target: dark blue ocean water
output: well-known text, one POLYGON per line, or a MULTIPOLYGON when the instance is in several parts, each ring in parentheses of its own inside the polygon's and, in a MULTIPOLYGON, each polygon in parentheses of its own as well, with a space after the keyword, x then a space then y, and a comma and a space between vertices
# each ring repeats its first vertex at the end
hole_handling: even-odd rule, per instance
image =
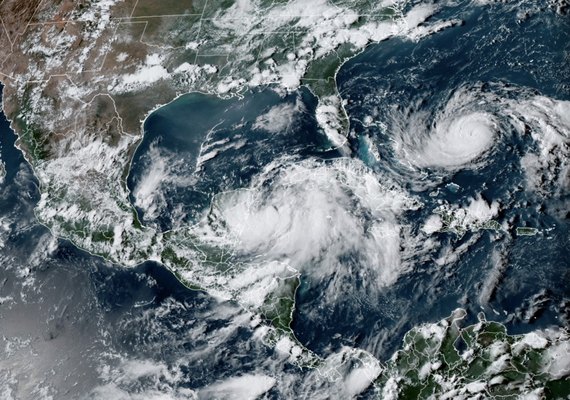
MULTIPOLYGON (((570 30, 567 19, 547 13, 520 18, 506 6, 494 5, 484 9, 465 8, 449 9, 440 16, 462 18, 466 23, 415 43, 397 39, 374 45, 342 67, 337 82, 347 106, 353 131, 351 146, 378 175, 387 174, 425 203, 423 208, 404 216, 411 225, 425 219, 440 200, 460 203, 477 194, 502 201, 503 210, 497 220, 544 229, 553 228, 548 234, 526 237, 488 231, 469 233, 460 238, 450 232, 436 235, 441 246, 458 247, 472 240, 474 244, 450 267, 435 267, 432 260, 422 260, 390 287, 370 297, 347 294, 342 303, 332 304, 320 294, 327 283, 303 276, 292 327, 303 344, 325 356, 344 345, 363 347, 384 360, 398 347, 405 332, 413 326, 445 317, 458 306, 468 309, 470 322, 481 309, 489 318, 505 323, 513 334, 568 322, 562 318, 568 307, 568 221, 558 218, 567 198, 540 200, 528 197, 521 188, 523 177, 518 159, 532 145, 527 139, 513 137, 497 145, 492 162, 477 170, 464 169, 450 175, 427 170, 428 179, 438 182, 439 194, 434 197, 419 190, 409 177, 398 173, 388 130, 362 125, 362 118, 375 110, 380 121, 387 111, 423 95, 425 110, 436 110, 456 87, 469 83, 493 84, 498 82, 559 99, 570 99, 570 85, 567 59, 570 30), (508 260, 490 303, 482 307, 477 300, 482 286, 493 267, 490 254, 498 249, 508 260), (381 150, 381 163, 366 157, 360 138, 369 134, 381 150), (448 182, 459 185, 459 190, 449 190, 448 182)), ((0 354, 0 371, 11 370, 23 380, 31 359, 37 375, 27 379, 65 390, 63 397, 73 398, 111 380, 101 372, 106 365, 118 377, 126 360, 149 360, 178 373, 176 380, 163 376, 121 381, 115 385, 133 393, 159 387, 199 387, 236 374, 264 370, 272 374, 274 352, 251 338, 253 333, 237 304, 218 301, 203 293, 188 290, 160 265, 150 262, 129 270, 110 264, 60 240, 54 250, 45 255, 40 245, 51 240, 48 229, 36 223, 32 210, 39 199, 37 181, 14 143, 15 136, 2 115, 0 119, 0 145, 8 176, 0 187, 0 221, 7 221, 8 230, 1 230, 5 244, 0 250, 0 349, 13 348, 14 352, 0 354)), ((164 188, 167 208, 156 220, 145 219, 144 210, 138 209, 143 221, 165 230, 171 228, 176 218, 172 212, 182 209, 183 222, 193 223, 208 205, 214 193, 246 186, 267 164, 287 153, 299 160, 313 157, 331 159, 341 155, 327 150, 327 143, 314 118, 316 99, 305 89, 281 98, 270 90, 247 94, 244 99, 221 100, 199 94, 189 94, 154 112, 145 122, 145 136, 134 157, 128 184, 133 191, 151 160, 148 155, 153 146, 178 162, 172 172, 188 179, 184 184, 164 188), (275 106, 299 101, 305 106, 285 135, 272 135, 252 128, 256 118, 275 106), (203 142, 241 143, 226 150, 196 170, 197 157, 203 142)), ((360 285, 357 277, 349 284, 360 285)))
POLYGON ((435 197, 414 189, 416 182, 409 175, 396 173, 399 162, 391 147, 391 132, 379 126, 367 127, 361 123, 366 115, 375 115, 375 120, 389 123, 393 111, 415 103, 418 110, 435 114, 459 86, 479 85, 492 92, 498 84, 520 90, 506 91, 500 95, 516 97, 519 92, 542 95, 561 100, 570 100, 570 64, 566 61, 570 43, 570 24, 566 17, 547 14, 518 18, 519 9, 506 10, 500 5, 481 8, 465 8, 463 4, 446 10, 438 17, 461 18, 465 23, 415 43, 396 39, 373 46, 344 65, 336 79, 351 119, 353 150, 376 171, 388 174, 423 200, 424 208, 408 216, 410 222, 425 220, 441 200, 457 204, 480 194, 489 201, 498 200, 504 209, 498 217, 498 222, 509 221, 511 225, 530 226, 545 229, 555 227, 548 236, 524 237, 492 232, 469 234, 460 239, 452 234, 439 234, 438 240, 457 248, 477 235, 482 236, 451 269, 439 269, 430 261, 416 264, 414 273, 406 275, 377 298, 355 299, 352 306, 341 304, 323 314, 322 321, 304 318, 320 307, 326 307, 326 301, 319 296, 319 284, 305 282, 299 293, 297 316, 294 326, 299 337, 312 348, 323 350, 330 344, 325 337, 339 337, 337 344, 361 345, 384 357, 395 349, 403 333, 419 322, 433 321, 448 315, 453 308, 461 306, 470 311, 470 321, 479 310, 486 311, 487 317, 507 324, 510 332, 519 333, 542 327, 569 323, 561 318, 567 311, 567 296, 570 280, 568 269, 569 230, 567 220, 560 220, 562 203, 568 205, 568 196, 542 201, 521 190, 525 180, 519 159, 534 146, 529 139, 504 132, 506 139, 496 144, 492 161, 480 168, 460 170, 452 174, 426 169, 425 181, 441 182, 439 194, 435 197), (500 250, 507 259, 507 266, 491 302, 483 309, 476 299, 483 283, 493 267, 490 255, 493 250, 500 250), (365 134, 372 137, 380 153, 380 162, 370 161, 362 150, 362 138, 365 134), (528 321, 521 321, 521 315, 529 311, 532 297, 547 300, 535 309, 536 315, 528 321), (455 192, 446 188, 449 183, 458 184, 461 190, 455 192))
MULTIPOLYGON (((525 18, 517 16, 520 11, 499 5, 482 8, 467 8, 462 4, 442 12, 439 18, 461 18, 465 23, 417 42, 395 39, 371 47, 344 65, 336 79, 352 122, 351 147, 381 177, 387 175, 422 200, 424 207, 405 216, 405 221, 418 227, 441 201, 464 205, 469 198, 480 195, 488 201, 500 200, 503 210, 497 219, 514 227, 508 232, 488 231, 469 233, 462 237, 451 233, 437 235, 441 246, 459 247, 472 241, 468 250, 453 265, 442 268, 435 265, 433 259, 418 261, 411 272, 380 293, 364 297, 347 291, 345 302, 332 304, 321 293, 329 282, 302 277, 293 327, 300 340, 318 353, 327 354, 343 345, 364 347, 384 359, 397 348, 404 333, 417 323, 438 320, 460 306, 469 309, 471 322, 478 311, 484 310, 490 318, 506 323, 511 331, 518 333, 565 322, 560 319, 570 281, 567 268, 568 226, 558 219, 561 198, 545 201, 528 198, 522 188, 525 179, 519 160, 533 146, 529 138, 515 135, 513 131, 503 132, 504 139, 494 145, 493 161, 477 169, 461 169, 451 174, 426 169, 424 179, 439 183, 437 196, 431 196, 407 175, 398 173, 398 162, 391 146, 391 132, 380 127, 365 127, 361 122, 366 115, 375 115, 376 120, 389 121, 391 111, 417 102, 418 111, 437 113, 457 88, 470 85, 491 93, 502 87, 500 95, 516 99, 521 90, 526 95, 539 94, 558 99, 570 99, 569 72, 565 59, 570 41, 568 23, 564 17, 530 12, 525 18), (482 308, 477 299, 495 263, 490 256, 495 249, 508 260, 491 301, 482 308), (518 225, 545 229, 556 227, 549 234, 532 237, 516 237, 513 228, 518 225), (381 162, 371 161, 362 148, 364 134, 372 137, 380 152, 381 162), (544 299, 530 320, 523 320, 533 307, 533 298, 544 299)), ((177 205, 204 209, 213 193, 247 186, 250 178, 264 166, 286 153, 303 158, 333 156, 321 153, 323 136, 310 116, 316 101, 303 91, 281 98, 268 91, 246 95, 244 100, 221 101, 194 94, 188 95, 154 113, 145 124, 145 139, 137 152, 129 180, 132 189, 150 160, 146 155, 152 143, 189 161, 187 175, 197 176, 196 183, 186 188, 166 189, 170 212, 177 205), (251 129, 254 119, 272 106, 293 101, 299 95, 309 111, 289 135, 273 135, 268 139, 251 129), (238 150, 223 153, 206 165, 206 170, 196 172, 192 167, 201 143, 215 124, 220 124, 214 140, 246 138, 248 144, 238 150)), ((171 221, 168 211, 159 217, 159 225, 168 229, 171 221)), ((362 283, 355 277, 349 284, 358 287, 362 283)), ((189 222, 198 213, 187 212, 189 222)))
MULTIPOLYGON (((172 165, 169 174, 179 176, 186 180, 184 184, 164 184, 160 189, 164 195, 167 205, 155 221, 145 217, 145 210, 137 209, 142 221, 158 225, 163 230, 172 229, 174 215, 181 216, 184 223, 193 223, 209 205, 213 195, 223 191, 247 186, 253 176, 257 174, 271 161, 286 154, 293 156, 306 157, 317 155, 321 157, 339 156, 337 152, 321 151, 328 143, 318 131, 314 114, 316 99, 305 88, 296 93, 283 97, 270 90, 252 93, 241 99, 224 100, 198 93, 190 93, 159 109, 148 117, 144 125, 145 135, 134 156, 128 182, 131 191, 135 191, 140 179, 152 165, 153 158, 156 154, 149 151, 154 147, 159 149, 172 165), (304 108, 297 116, 284 134, 276 134, 254 128, 255 120, 276 105, 295 105, 300 100, 304 108), (201 147, 221 143, 218 148, 225 149, 197 170, 196 165, 201 147)), ((131 194, 132 203, 137 199, 131 194)))
MULTIPOLYGON (((21 153, 14 145, 16 137, 2 113, 0 117, 0 138, 1 158, 6 166, 6 178, 0 189, 0 387, 5 395, 13 394, 20 399, 37 398, 40 389, 56 398, 86 398, 92 390, 111 386, 126 393, 165 392, 208 385, 225 376, 233 376, 237 367, 244 373, 254 370, 271 355, 271 350, 260 343, 251 341, 253 330, 241 322, 233 329, 235 318, 243 318, 243 312, 236 304, 219 302, 202 292, 188 290, 165 267, 153 262, 147 262, 133 269, 124 269, 78 249, 68 241, 54 239, 47 228, 37 223, 33 210, 40 197, 36 179, 21 153), (129 372, 129 362, 149 362, 164 368, 156 373, 132 378, 129 372), (164 378, 170 369, 179 375, 176 380, 164 378), (224 343, 214 343, 219 331, 224 333, 224 343), (48 252, 46 244, 55 240, 55 244, 48 252)), ((110 398, 101 393, 97 398, 110 398)))

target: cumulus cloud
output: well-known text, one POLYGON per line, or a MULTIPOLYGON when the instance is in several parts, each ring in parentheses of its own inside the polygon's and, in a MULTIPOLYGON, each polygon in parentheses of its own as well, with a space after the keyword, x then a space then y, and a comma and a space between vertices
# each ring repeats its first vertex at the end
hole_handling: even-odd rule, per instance
POLYGON ((468 203, 462 206, 455 204, 443 204, 437 207, 434 212, 426 221, 421 228, 425 233, 430 234, 442 231, 449 231, 460 235, 464 234, 467 230, 478 230, 498 215, 500 209, 500 205, 498 201, 489 202, 483 198, 480 193, 475 196, 467 199, 468 203))
POLYGON ((276 381, 274 378, 264 375, 241 375, 243 376, 233 377, 212 385, 207 386, 199 391, 199 399, 253 400, 267 392, 274 386, 276 381))
POLYGON ((305 108, 300 98, 299 97, 295 103, 286 103, 274 106, 267 112, 257 118, 253 126, 254 129, 264 130, 270 133, 282 133, 287 131, 293 123, 299 112, 303 112, 305 108))
POLYGON ((333 276, 337 279, 350 278, 352 268, 343 257, 353 260, 367 278, 371 287, 379 287, 392 284, 403 271, 400 249, 402 230, 397 218, 404 210, 417 207, 417 202, 396 186, 388 186, 379 182, 378 177, 357 161, 345 159, 329 163, 312 160, 296 163, 290 161, 271 164, 250 188, 221 194, 215 200, 207 222, 198 227, 203 238, 221 245, 228 245, 244 255, 258 259, 285 261, 298 270, 321 276, 333 276))
POLYGON ((568 155, 570 151, 570 102, 554 100, 543 96, 536 96, 525 101, 513 103, 509 111, 510 116, 517 124, 520 134, 529 133, 537 145, 536 150, 528 153, 522 158, 521 163, 526 175, 528 188, 539 193, 548 194, 566 192, 570 186, 570 164, 568 155))
POLYGON ((156 219, 165 209, 167 205, 165 190, 168 187, 187 185, 193 179, 179 174, 179 169, 183 168, 184 161, 172 153, 160 148, 157 143, 153 143, 150 147, 148 153, 142 160, 148 162, 139 176, 133 191, 136 206, 145 212, 145 219, 150 221, 156 219))
POLYGON ((89 393, 89 398, 99 400, 107 399, 128 400, 174 400, 183 399, 188 400, 197 399, 196 391, 176 385, 180 380, 179 371, 170 369, 165 363, 151 360, 135 359, 128 359, 124 358, 116 368, 105 366, 100 369, 100 376, 107 382, 96 387, 89 393))
POLYGON ((151 219, 156 218, 161 211, 165 206, 165 200, 164 195, 160 189, 163 183, 166 179, 168 175, 168 159, 162 156, 156 146, 151 146, 148 159, 152 161, 146 168, 139 181, 134 189, 135 205, 145 211, 147 218, 151 219))

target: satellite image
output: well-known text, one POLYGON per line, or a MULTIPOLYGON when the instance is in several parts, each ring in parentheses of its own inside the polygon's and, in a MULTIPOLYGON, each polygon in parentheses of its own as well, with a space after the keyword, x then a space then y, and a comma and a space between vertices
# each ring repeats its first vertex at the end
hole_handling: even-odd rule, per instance
POLYGON ((311 399, 570 399, 570 2, 566 0, 0 0, 0 400, 117 399, 311 399))

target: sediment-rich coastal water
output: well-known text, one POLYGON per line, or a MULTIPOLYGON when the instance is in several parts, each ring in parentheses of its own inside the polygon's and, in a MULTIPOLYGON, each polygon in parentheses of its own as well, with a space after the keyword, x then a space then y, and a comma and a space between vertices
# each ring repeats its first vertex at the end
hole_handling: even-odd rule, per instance
MULTIPOLYGON (((407 211, 398 218, 400 260, 398 265, 362 265, 371 250, 355 247, 343 254, 337 272, 322 275, 315 272, 333 268, 323 255, 309 260, 310 265, 294 265, 303 272, 292 326, 300 341, 323 356, 345 345, 365 348, 383 359, 397 348, 404 333, 419 322, 439 320, 461 305, 470 311, 468 319, 473 321, 480 309, 518 333, 559 323, 568 281, 563 270, 568 227, 561 221, 561 199, 552 188, 553 198, 540 198, 524 186, 530 177, 520 165, 536 146, 536 139, 519 131, 525 115, 536 111, 539 96, 556 101, 570 98, 562 71, 553 65, 561 65, 565 45, 563 20, 544 29, 540 19, 519 20, 512 13, 499 14, 493 9, 448 10, 449 16, 461 16, 463 24, 418 42, 396 39, 371 47, 344 65, 336 78, 351 120, 351 145, 354 154, 372 169, 378 182, 391 182, 423 204, 419 209, 407 211), (454 218, 463 219, 465 212, 490 212, 488 230, 474 225, 429 235, 422 231, 425 222, 442 207, 449 212, 463 207, 454 218), (368 270, 396 269, 399 277, 395 283, 373 290, 368 287, 375 277, 368 270), (528 237, 516 236, 516 226, 534 227, 542 233, 528 237)), ((324 136, 310 116, 315 100, 302 91, 283 98, 267 92, 246 95, 243 100, 220 101, 197 94, 186 95, 152 114, 145 123, 146 136, 137 153, 129 181, 135 204, 143 204, 142 215, 150 223, 157 223, 165 229, 194 219, 209 206, 211 194, 250 186, 251 179, 266 166, 276 164, 285 169, 304 160, 336 157, 319 151, 324 136), (292 114, 292 127, 286 124, 270 133, 271 123, 262 128, 258 120, 271 110, 277 110, 273 116, 292 114), (162 174, 162 184, 155 187, 150 200, 144 201, 144 184, 155 174, 162 174)), ((282 211, 288 202, 276 196, 307 197, 311 200, 291 201, 297 209, 279 218, 291 218, 288 228, 295 232, 296 213, 305 212, 312 215, 320 209, 333 211, 346 205, 317 204, 316 195, 327 189, 312 192, 314 180, 307 181, 307 192, 288 191, 271 177, 263 185, 274 185, 277 196, 268 191, 259 197, 282 211)), ((280 224, 268 218, 266 223, 243 225, 271 231, 280 224)), ((338 243, 332 237, 322 251, 334 252, 338 243)), ((367 235, 366 221, 362 221, 362 241, 367 235)), ((266 218, 268 214, 251 211, 255 218, 266 218)), ((323 222, 306 217, 306 225, 323 222)), ((318 247, 322 237, 310 237, 318 247)), ((334 192, 328 192, 330 202, 336 201, 334 192)), ((352 229, 339 223, 333 229, 352 229)))
MULTIPOLYGON (((483 8, 459 6, 440 17, 459 18, 464 23, 418 42, 396 39, 374 45, 342 67, 336 79, 351 121, 351 160, 331 150, 314 117, 317 99, 305 89, 283 96, 268 89, 226 101, 203 94, 190 93, 153 112, 144 122, 145 137, 135 153, 128 181, 131 199, 145 224, 164 231, 202 222, 215 194, 246 188, 216 204, 226 224, 214 232, 246 262, 287 261, 301 276, 291 328, 301 343, 323 357, 332 356, 344 346, 365 349, 381 360, 389 359, 410 327, 447 317, 458 306, 467 310, 466 322, 475 322, 478 311, 507 326, 509 333, 523 333, 547 327, 568 326, 568 188, 564 186, 567 161, 569 76, 566 60, 569 34, 567 18, 495 5, 483 8), (534 235, 520 235, 520 228, 535 228, 534 235)), ((108 263, 54 237, 34 219, 33 209, 40 195, 31 169, 14 145, 16 137, 2 116, 0 120, 1 157, 7 173, 0 187, 0 387, 6 393, 75 398, 87 393, 96 398, 120 398, 132 393, 190 399, 195 389, 208 399, 208 387, 229 379, 235 390, 246 384, 268 385, 268 398, 281 398, 292 387, 315 389, 314 375, 289 364, 281 353, 259 341, 256 335, 256 321, 237 304, 184 288, 167 269, 151 261, 130 270, 108 263), (281 377, 278 385, 267 376, 281 377)))

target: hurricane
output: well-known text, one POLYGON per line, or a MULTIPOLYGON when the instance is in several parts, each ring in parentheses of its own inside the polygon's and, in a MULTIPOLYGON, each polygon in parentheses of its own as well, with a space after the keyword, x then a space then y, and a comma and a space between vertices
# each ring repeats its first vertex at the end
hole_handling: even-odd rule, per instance
POLYGON ((500 129, 498 120, 484 97, 480 93, 476 93, 477 88, 458 88, 442 106, 435 105, 426 110, 426 99, 419 99, 403 110, 397 110, 390 116, 392 121, 388 128, 393 136, 393 146, 398 155, 401 162, 417 168, 434 168, 454 170, 470 165, 486 155, 500 139, 500 129))
POLYGON ((77 2, 62 2, 36 1, 38 13, 19 29, 3 12, 19 0, 1 0, 0 42, 9 36, 9 55, 30 62, 3 75, 12 58, 2 58, 0 78, 5 83, 3 111, 13 122, 0 117, 0 351, 0 399, 372 399, 565 398, 569 397, 570 287, 568 270, 570 174, 570 25, 564 0, 462 1, 429 2, 396 0, 191 1, 77 2), (45 79, 34 75, 47 68, 45 79))

